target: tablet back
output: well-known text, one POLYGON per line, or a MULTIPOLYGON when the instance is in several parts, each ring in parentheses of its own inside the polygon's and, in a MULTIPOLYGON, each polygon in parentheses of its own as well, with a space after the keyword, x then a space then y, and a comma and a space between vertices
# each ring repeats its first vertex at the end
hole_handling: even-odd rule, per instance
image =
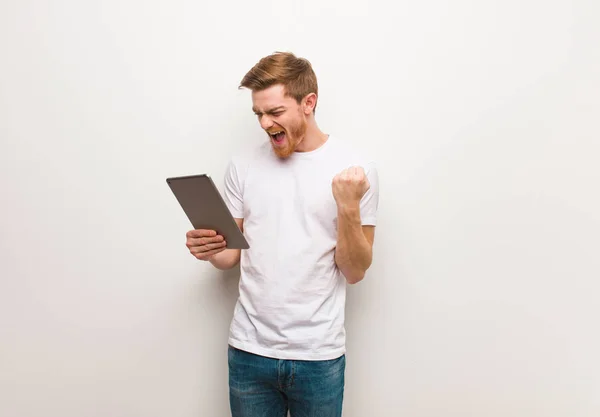
POLYGON ((182 208, 195 229, 203 229, 214 230, 220 235, 224 236, 227 243, 227 248, 242 249, 247 249, 249 246, 217 188, 211 178, 205 174, 188 176, 167 178, 167 182, 182 208))

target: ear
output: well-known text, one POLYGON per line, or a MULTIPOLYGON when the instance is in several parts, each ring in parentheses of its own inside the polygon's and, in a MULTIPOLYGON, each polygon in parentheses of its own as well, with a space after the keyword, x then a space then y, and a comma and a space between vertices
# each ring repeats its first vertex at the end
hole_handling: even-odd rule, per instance
POLYGON ((317 95, 314 93, 309 93, 303 100, 304 104, 303 106, 303 110, 304 112, 307 116, 313 113, 317 103, 317 95))

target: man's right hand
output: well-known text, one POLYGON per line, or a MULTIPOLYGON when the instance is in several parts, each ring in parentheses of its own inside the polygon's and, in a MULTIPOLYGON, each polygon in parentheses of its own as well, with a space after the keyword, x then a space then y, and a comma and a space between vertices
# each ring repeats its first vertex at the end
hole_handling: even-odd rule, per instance
POLYGON ((215 255, 225 250, 226 248, 226 243, 223 236, 217 235, 216 231, 212 230, 197 229, 189 231, 186 235, 187 239, 186 244, 191 254, 200 260, 208 261, 215 255))

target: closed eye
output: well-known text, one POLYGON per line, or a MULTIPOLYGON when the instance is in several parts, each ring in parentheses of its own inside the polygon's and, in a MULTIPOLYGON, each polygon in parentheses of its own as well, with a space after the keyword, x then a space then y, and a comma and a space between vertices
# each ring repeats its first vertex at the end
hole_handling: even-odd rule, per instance
MULTIPOLYGON (((284 112, 282 111, 278 112, 273 112, 275 113, 266 112, 265 114, 275 117, 277 117, 281 116, 284 112)), ((255 112, 254 114, 259 118, 263 116, 263 113, 259 113, 255 112)))
POLYGON ((280 106, 266 110, 263 114, 263 112, 259 111, 259 109, 253 107, 253 111, 256 116, 260 117, 264 114, 270 115, 276 117, 277 117, 283 114, 287 109, 283 106, 280 106))

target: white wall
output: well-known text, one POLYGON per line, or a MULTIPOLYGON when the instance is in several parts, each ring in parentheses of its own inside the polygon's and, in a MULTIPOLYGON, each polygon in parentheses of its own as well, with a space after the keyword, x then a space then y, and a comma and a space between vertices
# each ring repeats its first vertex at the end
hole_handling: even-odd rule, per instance
POLYGON ((237 291, 236 271, 223 275, 189 256, 184 243, 189 224, 164 181, 167 176, 209 172, 219 180, 233 151, 261 143, 263 136, 252 113, 249 92, 236 90, 241 77, 259 58, 276 50, 290 50, 311 60, 319 77, 321 92, 317 119, 324 130, 366 147, 378 159, 381 184, 380 216, 373 266, 364 282, 350 289, 348 303, 348 359, 345 413, 346 417, 467 417, 590 417, 600 415, 600 194, 600 5, 595 0, 413 1, 354 1, 252 2, 4 0, 0 4, 0 417, 180 417, 228 415, 226 348, 228 327, 237 291))

